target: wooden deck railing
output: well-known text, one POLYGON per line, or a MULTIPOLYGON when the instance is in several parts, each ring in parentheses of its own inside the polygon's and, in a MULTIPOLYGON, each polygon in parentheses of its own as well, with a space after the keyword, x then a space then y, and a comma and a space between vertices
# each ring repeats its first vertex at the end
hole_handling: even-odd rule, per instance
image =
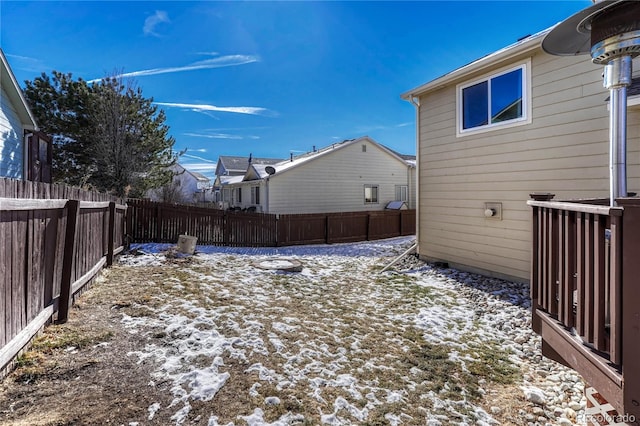
POLYGON ((621 199, 618 207, 609 207, 597 201, 563 202, 550 201, 552 197, 536 196, 527 203, 532 207, 532 255, 531 278, 532 320, 534 330, 543 336, 543 354, 576 370, 621 413, 633 414, 640 419, 640 369, 635 366, 640 347, 639 335, 640 311, 636 305, 640 305, 640 274, 640 234, 640 199, 621 199))

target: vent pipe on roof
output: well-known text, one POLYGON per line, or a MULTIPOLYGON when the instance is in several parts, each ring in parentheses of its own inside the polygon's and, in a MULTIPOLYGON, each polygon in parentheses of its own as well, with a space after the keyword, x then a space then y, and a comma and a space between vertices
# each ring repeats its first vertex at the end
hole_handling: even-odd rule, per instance
POLYGON ((249 154, 248 163, 251 164, 252 162, 252 153, 249 154))
POLYGON ((290 152, 290 160, 292 163, 293 159, 293 152, 290 152))

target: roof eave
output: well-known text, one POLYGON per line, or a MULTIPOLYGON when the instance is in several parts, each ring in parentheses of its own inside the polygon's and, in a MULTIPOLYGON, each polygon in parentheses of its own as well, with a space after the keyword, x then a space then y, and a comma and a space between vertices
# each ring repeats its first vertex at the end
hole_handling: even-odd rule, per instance
POLYGON ((490 54, 468 64, 454 70, 438 78, 401 94, 401 99, 409 101, 413 98, 417 97, 434 90, 439 89, 466 77, 471 74, 482 70, 496 63, 508 60, 515 57, 534 50, 541 49, 542 41, 546 34, 554 27, 551 27, 527 38, 490 54))
POLYGON ((21 123, 26 129, 38 131, 38 127, 35 118, 14 75, 1 48, 0 51, 0 79, 10 78, 10 85, 2 84, 0 86, 4 88, 9 98, 13 104, 17 106, 16 111, 21 121, 21 123))

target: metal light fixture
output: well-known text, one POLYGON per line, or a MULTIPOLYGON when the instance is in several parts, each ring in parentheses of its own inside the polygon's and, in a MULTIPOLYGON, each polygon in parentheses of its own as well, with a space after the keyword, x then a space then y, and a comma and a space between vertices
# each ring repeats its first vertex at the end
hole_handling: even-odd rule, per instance
POLYGON ((593 63, 604 65, 604 85, 610 92, 610 129, 609 133, 610 145, 610 205, 615 205, 615 198, 627 196, 626 157, 627 88, 631 85, 632 73, 632 59, 640 54, 640 2, 617 0, 615 1, 600 1, 570 17, 552 29, 542 42, 542 49, 553 55, 568 56, 590 53, 593 63))

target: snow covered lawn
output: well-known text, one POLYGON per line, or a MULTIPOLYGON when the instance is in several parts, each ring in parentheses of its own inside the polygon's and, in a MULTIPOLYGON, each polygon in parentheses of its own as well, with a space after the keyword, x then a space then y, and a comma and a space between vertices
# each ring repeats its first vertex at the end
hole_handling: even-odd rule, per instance
POLYGON ((164 407, 159 403, 149 406, 147 420, 152 421, 156 413, 169 411, 174 424, 241 425, 342 424, 430 424, 498 424, 498 420, 516 424, 574 421, 581 399, 582 384, 578 376, 563 389, 545 385, 545 375, 573 379, 570 372, 540 357, 538 338, 531 333, 526 285, 485 278, 448 269, 435 269, 416 260, 380 275, 379 270, 413 243, 408 237, 367 243, 266 249, 199 247, 196 256, 177 259, 162 253, 166 246, 144 245, 137 247, 148 254, 123 256, 120 263, 139 272, 129 284, 149 296, 122 309, 122 321, 129 333, 139 335, 144 345, 126 355, 153 369, 150 386, 168 385, 172 402, 164 407), (295 259, 303 264, 302 272, 286 272, 256 267, 256 263, 275 265, 295 259), (525 400, 521 385, 528 389, 535 385, 547 401, 536 405, 525 400))

